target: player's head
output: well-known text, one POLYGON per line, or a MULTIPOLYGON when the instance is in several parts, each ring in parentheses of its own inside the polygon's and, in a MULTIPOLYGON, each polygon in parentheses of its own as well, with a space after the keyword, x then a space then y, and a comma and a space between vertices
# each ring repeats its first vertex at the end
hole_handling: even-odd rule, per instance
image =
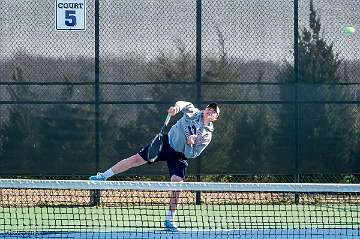
POLYGON ((217 120, 220 113, 220 111, 219 107, 217 103, 213 102, 206 106, 205 110, 204 111, 204 116, 212 122, 217 120))

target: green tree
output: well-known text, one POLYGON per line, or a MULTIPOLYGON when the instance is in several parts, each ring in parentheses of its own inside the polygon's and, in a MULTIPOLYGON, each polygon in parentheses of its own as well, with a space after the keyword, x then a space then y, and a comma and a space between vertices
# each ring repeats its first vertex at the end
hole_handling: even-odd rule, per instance
MULTIPOLYGON (((0 155, 2 163, 3 173, 20 173, 27 170, 34 165, 36 165, 37 160, 40 153, 37 148, 39 137, 37 130, 39 122, 37 121, 40 110, 38 107, 34 107, 27 104, 24 105, 20 104, 16 104, 9 106, 9 112, 7 120, 4 123, 0 133, 2 137, 1 153, 0 155)), ((12 101, 27 101, 36 99, 37 96, 30 89, 29 85, 25 84, 24 74, 21 67, 17 66, 14 70, 12 78, 18 85, 9 85, 7 89, 12 101)))
MULTIPOLYGON (((41 151, 40 159, 41 163, 40 173, 45 174, 54 174, 60 175, 64 174, 71 175, 87 174, 95 169, 95 123, 94 110, 92 105, 53 104, 47 107, 42 114, 42 119, 38 129, 41 139, 39 143, 39 147, 41 151)), ((63 101, 70 100, 74 97, 74 85, 68 84, 62 89, 59 100, 63 101)), ((90 91, 84 95, 93 95, 90 91)), ((70 82, 65 76, 65 82, 70 82)), ((86 101, 91 99, 82 99, 86 101)))
MULTIPOLYGON (((260 105, 254 106, 244 105, 230 106, 222 107, 226 109, 221 112, 220 120, 216 124, 216 128, 221 135, 214 134, 213 147, 209 146, 208 154, 204 153, 205 158, 203 165, 204 171, 216 174, 220 173, 231 174, 246 173, 258 171, 268 171, 272 163, 273 159, 271 151, 273 143, 272 138, 277 122, 274 116, 274 110, 268 105, 260 105)), ((225 82, 237 81, 241 72, 237 69, 239 63, 229 59, 225 47, 225 38, 219 29, 216 29, 218 38, 219 53, 218 57, 205 59, 208 66, 205 70, 204 79, 207 81, 225 82)), ((263 86, 259 85, 250 90, 246 88, 244 89, 231 86, 225 86, 215 92, 207 92, 206 97, 210 99, 215 98, 222 97, 226 98, 233 93, 238 97, 240 96, 245 99, 255 96, 261 98, 264 94, 263 86)), ((260 83, 265 81, 265 73, 264 68, 253 67, 257 64, 267 64, 263 62, 251 62, 246 64, 253 69, 257 69, 254 75, 256 75, 256 81, 260 83)))
MULTIPOLYGON (((353 116, 347 107, 333 104, 314 103, 299 105, 299 130, 300 164, 302 170, 307 171, 331 171, 344 170, 348 165, 345 163, 352 158, 352 151, 354 140, 352 131, 353 127, 352 121, 353 116)), ((338 55, 334 52, 333 43, 328 44, 321 35, 321 22, 314 7, 313 0, 310 1, 309 29, 304 27, 299 37, 299 80, 298 91, 300 100, 319 101, 327 101, 343 99, 347 92, 334 85, 340 81, 340 79, 337 73, 341 62, 338 55)), ((285 105, 280 113, 281 124, 279 129, 280 135, 285 137, 294 135, 289 130, 295 130, 296 125, 292 123, 294 118, 288 116, 295 114, 294 108, 285 105)), ((293 82, 293 67, 287 63, 282 72, 279 74, 278 79, 283 82, 293 82)), ((283 86, 281 94, 282 100, 289 100, 291 94, 283 86)))
MULTIPOLYGON (((152 100, 169 102, 169 104, 158 105, 150 104, 145 104, 136 108, 135 117, 131 117, 126 124, 113 122, 108 124, 115 124, 117 128, 117 132, 113 134, 110 132, 105 133, 109 136, 109 143, 112 150, 109 150, 105 160, 111 164, 119 160, 129 156, 137 152, 144 145, 149 142, 159 130, 166 117, 168 107, 172 104, 181 99, 186 100, 193 100, 195 95, 196 89, 193 84, 167 84, 168 82, 177 83, 193 82, 195 78, 195 59, 190 52, 186 50, 184 45, 181 41, 177 41, 177 50, 175 55, 169 55, 161 54, 154 60, 148 63, 144 71, 144 77, 152 82, 159 82, 162 84, 155 84, 148 88, 144 87, 144 94, 149 94, 152 100)), ((167 170, 158 163, 156 167, 137 168, 135 172, 149 173, 154 173, 158 174, 162 170, 167 170)), ((122 113, 120 112, 112 111, 112 118, 122 113)))
MULTIPOLYGON (((262 104, 260 105, 247 105, 244 107, 240 108, 240 113, 235 115, 237 116, 232 118, 233 122, 235 122, 235 127, 233 131, 233 136, 231 140, 230 161, 229 169, 231 169, 235 172, 245 172, 249 173, 264 172, 274 172, 279 168, 279 164, 275 163, 277 159, 273 152, 273 146, 274 144, 273 139, 275 131, 277 127, 277 120, 274 109, 270 105, 262 104)), ((259 70, 257 82, 262 83, 264 74, 262 70, 259 70)), ((257 85, 256 90, 259 96, 263 95, 263 89, 261 85, 257 85)))
MULTIPOLYGON (((1 150, 1 159, 3 168, 5 173, 28 175, 63 175, 61 174, 72 175, 87 174, 95 169, 95 130, 94 109, 93 105, 71 104, 64 103, 60 104, 39 105, 25 104, 15 104, 10 106, 8 118, 1 129, 2 141, 1 150)), ((24 73, 20 67, 16 67, 13 76, 14 81, 20 83, 16 85, 10 85, 7 89, 10 95, 12 101, 33 101, 39 98, 25 81, 24 73)), ((80 93, 80 89, 75 89, 73 84, 67 84, 61 88, 60 96, 53 100, 62 101, 67 101, 79 97, 83 97, 82 100, 93 100, 93 89, 87 88, 82 88, 83 92, 83 96, 75 95, 80 93)), ((65 76, 65 82, 69 83, 69 79, 65 76)))

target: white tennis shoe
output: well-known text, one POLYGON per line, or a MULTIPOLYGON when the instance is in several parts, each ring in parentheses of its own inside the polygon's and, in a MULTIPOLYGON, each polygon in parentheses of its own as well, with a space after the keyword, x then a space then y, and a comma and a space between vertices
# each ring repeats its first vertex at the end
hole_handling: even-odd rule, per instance
POLYGON ((104 173, 99 173, 101 172, 97 173, 97 175, 91 176, 90 175, 89 180, 94 181, 105 181, 108 179, 102 174, 104 173))
POLYGON ((166 230, 174 232, 178 232, 179 231, 177 227, 174 223, 175 222, 173 222, 169 220, 165 220, 164 224, 165 230, 166 230))

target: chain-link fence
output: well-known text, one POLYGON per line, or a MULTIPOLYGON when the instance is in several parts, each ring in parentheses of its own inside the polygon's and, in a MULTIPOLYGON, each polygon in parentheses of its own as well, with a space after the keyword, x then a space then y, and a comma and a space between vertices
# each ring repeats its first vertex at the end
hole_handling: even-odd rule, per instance
MULTIPOLYGON (((0 177, 61 177, 83 178, 109 167, 118 161, 135 153, 152 138, 159 129, 166 115, 167 108, 178 100, 190 101, 201 108, 213 100, 221 104, 221 119, 216 123, 213 141, 201 157, 189 162, 189 180, 212 180, 220 181, 357 182, 360 169, 360 39, 359 32, 345 33, 345 27, 359 28, 360 4, 357 0, 340 1, 256 0, 239 1, 193 0, 178 1, 136 0, 126 1, 86 0, 86 31, 54 31, 54 1, 36 1, 0 0, 1 51, 0 64, 0 177)), ((130 170, 127 174, 138 179, 152 175, 167 175, 166 164, 159 163, 130 170)))

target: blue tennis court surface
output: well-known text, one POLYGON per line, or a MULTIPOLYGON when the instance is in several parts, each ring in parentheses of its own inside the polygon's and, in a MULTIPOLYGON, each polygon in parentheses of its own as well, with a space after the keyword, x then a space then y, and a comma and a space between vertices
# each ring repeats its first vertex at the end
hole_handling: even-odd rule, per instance
POLYGON ((18 238, 72 238, 111 239, 119 238, 124 239, 152 238, 167 239, 185 239, 189 238, 204 239, 234 238, 249 239, 351 239, 360 238, 360 232, 356 229, 272 229, 260 230, 198 230, 173 232, 158 230, 160 231, 153 231, 143 232, 139 231, 107 232, 54 232, 28 233, 0 234, 0 238, 9 238, 13 239, 18 238))

